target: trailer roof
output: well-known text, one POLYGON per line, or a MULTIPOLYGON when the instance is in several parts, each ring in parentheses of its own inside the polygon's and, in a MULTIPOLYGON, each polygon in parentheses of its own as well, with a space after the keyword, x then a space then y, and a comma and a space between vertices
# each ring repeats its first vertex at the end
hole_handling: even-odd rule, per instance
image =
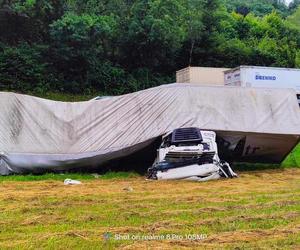
POLYGON ((229 69, 224 71, 225 74, 228 73, 244 68, 251 69, 268 69, 277 70, 294 71, 299 71, 300 73, 300 69, 294 68, 290 68, 274 67, 258 66, 242 65, 231 69, 229 69))
POLYGON ((213 130, 300 135, 300 113, 295 91, 291 89, 276 89, 254 88, 200 86, 192 84, 168 84, 130 94, 92 101, 70 103, 53 101, 25 95, 5 92, 0 92, 0 151, 9 152, 73 153, 102 150, 118 147, 129 144, 133 145, 161 135, 168 131, 183 127, 198 127, 202 129, 213 130))

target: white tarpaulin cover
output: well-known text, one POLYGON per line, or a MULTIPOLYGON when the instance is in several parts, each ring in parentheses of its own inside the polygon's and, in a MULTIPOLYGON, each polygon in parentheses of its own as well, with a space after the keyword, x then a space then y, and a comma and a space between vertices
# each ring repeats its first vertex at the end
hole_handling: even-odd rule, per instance
POLYGON ((197 127, 201 129, 214 130, 222 139, 222 148, 241 160, 251 160, 280 162, 299 141, 300 129, 300 113, 295 91, 291 90, 241 88, 231 87, 208 87, 183 84, 170 84, 145 90, 130 94, 99 100, 72 103, 52 101, 25 95, 4 92, 0 92, 0 174, 32 172, 36 173, 48 170, 66 170, 83 167, 97 166, 110 160, 129 155, 147 146, 164 133, 180 127, 197 127))

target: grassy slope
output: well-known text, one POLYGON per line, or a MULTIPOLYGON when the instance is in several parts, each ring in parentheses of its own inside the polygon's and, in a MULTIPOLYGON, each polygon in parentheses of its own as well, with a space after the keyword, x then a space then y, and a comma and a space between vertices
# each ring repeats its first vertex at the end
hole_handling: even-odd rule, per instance
POLYGON ((0 232, 0 248, 34 249, 38 248, 55 249, 111 249, 115 247, 130 249, 143 249, 147 247, 166 249, 214 248, 219 249, 233 248, 242 249, 296 249, 300 247, 300 169, 288 169, 260 172, 242 173, 240 178, 202 183, 179 181, 168 181, 164 182, 146 181, 141 177, 83 180, 83 184, 78 186, 64 186, 62 181, 53 180, 28 182, 4 181, 0 182, 0 207, 1 211, 0 232), (170 234, 207 234, 208 238, 201 241, 178 240, 164 241, 118 241, 113 239, 115 234, 165 235, 170 234), (105 241, 103 237, 104 232, 111 232, 112 238, 105 241), (133 187, 133 192, 124 191, 124 187, 133 187))
POLYGON ((298 145, 288 156, 282 164, 283 167, 289 167, 293 166, 296 167, 300 167, 300 144, 298 144, 298 145))

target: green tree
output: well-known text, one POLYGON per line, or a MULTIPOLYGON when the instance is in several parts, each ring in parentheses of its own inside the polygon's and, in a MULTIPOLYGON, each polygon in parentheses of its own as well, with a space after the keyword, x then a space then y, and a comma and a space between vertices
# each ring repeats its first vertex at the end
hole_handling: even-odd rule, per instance
POLYGON ((275 10, 283 16, 287 16, 289 14, 289 10, 288 8, 283 1, 271 0, 246 0, 248 1, 242 0, 224 0, 224 3, 227 8, 229 12, 236 12, 245 16, 250 13, 252 13, 257 16, 261 16, 261 17, 270 13, 275 10))
POLYGON ((297 50, 295 60, 295 66, 296 68, 300 68, 300 50, 297 50))
POLYGON ((295 27, 293 28, 300 30, 300 7, 298 8, 297 8, 293 14, 287 17, 287 21, 295 27))
POLYGON ((64 12, 67 8, 65 0, 17 0, 12 2, 12 7, 19 15, 23 15, 27 17, 30 23, 31 31, 34 40, 39 42, 49 40, 49 25, 56 20, 63 16, 64 12))
POLYGON ((170 70, 174 70, 174 59, 176 55, 176 51, 181 47, 187 33, 187 28, 183 18, 184 10, 181 0, 138 0, 133 4, 130 15, 126 22, 127 29, 124 33, 122 48, 123 57, 122 64, 130 70, 135 68, 142 67, 159 72, 170 72, 170 70))
MULTIPOLYGON (((95 85, 95 73, 100 72, 98 64, 105 64, 110 61, 114 61, 116 50, 114 43, 117 35, 118 25, 113 15, 107 16, 100 16, 83 14, 79 16, 68 12, 63 18, 56 21, 50 26, 51 28, 50 32, 53 43, 53 47, 52 47, 54 62, 59 72, 64 72, 64 79, 71 83, 68 89, 72 91, 79 91, 82 89, 88 89, 95 85)), ((97 75, 99 78, 98 82, 101 82, 101 76, 97 75)))
POLYGON ((122 94, 174 81, 174 71, 188 65, 199 66, 211 66, 232 67, 244 64, 290 67, 299 67, 300 35, 298 0, 287 8, 281 0, 133 0, 13 0, 0 0, 0 88, 25 92, 55 90, 78 93, 100 91, 109 94, 122 94), (285 18, 289 13, 293 14, 285 18))
POLYGON ((41 46, 24 44, 19 44, 21 45, 15 47, 11 47, 4 45, 1 46, 0 61, 0 89, 23 92, 24 93, 33 91, 34 92, 42 93, 49 90, 52 86, 53 88, 56 80, 53 76, 48 67, 49 65, 45 62, 44 57, 45 47, 41 46))

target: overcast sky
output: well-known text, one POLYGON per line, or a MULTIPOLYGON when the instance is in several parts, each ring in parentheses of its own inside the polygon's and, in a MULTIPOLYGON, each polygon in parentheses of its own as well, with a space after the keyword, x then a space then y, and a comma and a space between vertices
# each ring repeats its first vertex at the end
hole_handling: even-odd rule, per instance
POLYGON ((294 0, 285 0, 285 1, 287 5, 294 0))

